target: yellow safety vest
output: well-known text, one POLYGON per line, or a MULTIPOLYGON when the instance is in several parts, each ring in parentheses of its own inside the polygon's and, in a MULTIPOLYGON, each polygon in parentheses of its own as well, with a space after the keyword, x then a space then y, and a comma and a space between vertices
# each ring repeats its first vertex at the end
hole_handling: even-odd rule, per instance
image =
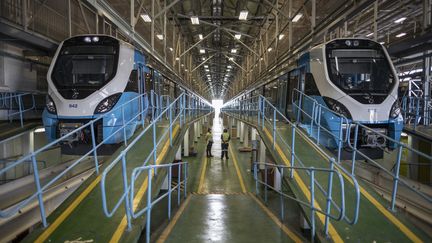
POLYGON ((228 143, 230 138, 230 137, 229 133, 223 133, 222 138, 222 139, 224 143, 228 143))

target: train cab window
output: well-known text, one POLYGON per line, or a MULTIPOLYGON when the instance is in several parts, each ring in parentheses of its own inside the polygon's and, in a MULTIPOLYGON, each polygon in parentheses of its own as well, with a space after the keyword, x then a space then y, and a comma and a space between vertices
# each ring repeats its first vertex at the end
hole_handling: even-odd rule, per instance
POLYGON ((306 73, 305 76, 305 84, 304 93, 307 95, 319 95, 319 91, 316 84, 313 76, 312 73, 306 73))
POLYGON ((139 79, 138 74, 138 70, 134 69, 135 70, 132 70, 130 75, 129 78, 125 91, 134 92, 139 92, 139 85, 138 81, 139 79))

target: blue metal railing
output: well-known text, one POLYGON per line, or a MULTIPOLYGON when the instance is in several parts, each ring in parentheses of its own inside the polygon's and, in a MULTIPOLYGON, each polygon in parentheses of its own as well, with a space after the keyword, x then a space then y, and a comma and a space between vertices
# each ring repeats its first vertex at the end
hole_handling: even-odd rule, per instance
POLYGON ((141 123, 144 127, 144 119, 148 108, 144 109, 144 105, 140 105, 140 111, 127 122, 124 115, 122 117, 122 125, 113 133, 98 144, 96 144, 95 137, 95 124, 102 119, 109 116, 116 111, 121 110, 123 115, 125 107, 138 101, 140 104, 144 104, 144 102, 147 98, 146 94, 143 94, 134 98, 118 107, 70 132, 64 136, 53 141, 33 152, 25 155, 0 170, 0 175, 1 175, 18 166, 29 161, 32 163, 35 186, 35 192, 13 207, 0 211, 0 217, 5 218, 10 217, 16 214, 24 207, 37 198, 38 201, 42 222, 45 228, 47 225, 45 209, 43 198, 44 191, 48 189, 60 179, 89 156, 92 156, 94 160, 94 168, 97 174, 99 173, 99 162, 97 153, 97 149, 103 145, 106 141, 119 132, 123 132, 125 143, 127 145, 127 139, 125 131, 128 125, 138 122, 138 118, 141 117, 141 123), (91 130, 92 146, 90 150, 82 156, 77 159, 71 165, 49 181, 43 186, 39 174, 39 170, 36 157, 54 146, 68 140, 69 137, 88 128, 91 130))
POLYGON ((12 121, 15 116, 19 116, 20 123, 22 128, 24 125, 24 113, 36 109, 35 94, 33 93, 5 92, 7 93, 0 93, 0 109, 2 109, 7 110, 8 114, 8 121, 12 121), (31 103, 29 107, 26 107, 24 100, 25 97, 30 99, 31 103))
POLYGON ((423 125, 429 125, 432 121, 432 106, 431 108, 432 102, 430 97, 422 97, 408 96, 404 96, 401 100, 401 110, 404 120, 405 124, 413 125, 414 129, 423 122, 423 125))
MULTIPOLYGON (((263 96, 256 96, 245 99, 234 100, 227 103, 222 110, 229 113, 234 117, 248 120, 257 124, 257 127, 263 130, 269 127, 272 134, 272 139, 273 149, 275 149, 278 142, 284 144, 288 149, 289 160, 291 169, 289 177, 294 179, 294 172, 296 168, 301 168, 307 172, 310 175, 307 164, 296 152, 296 147, 295 145, 298 138, 296 134, 305 135, 301 128, 290 120, 263 96), (278 122, 285 123, 291 131, 291 137, 286 138, 278 129, 278 122)), ((354 224, 357 222, 359 214, 360 196, 360 189, 356 178, 340 164, 329 162, 337 171, 341 171, 353 185, 354 196, 353 201, 353 214, 350 219, 346 214, 346 210, 340 206, 331 198, 329 202, 338 212, 343 213, 343 220, 349 224, 354 224)), ((314 177, 314 181, 320 191, 326 195, 325 186, 321 185, 314 177)), ((326 156, 326 161, 334 161, 333 157, 327 154, 318 146, 315 147, 326 156)), ((343 137, 339 139, 343 140, 343 137)))
POLYGON ((297 167, 278 165, 267 163, 254 163, 254 177, 256 190, 256 194, 259 195, 259 184, 264 185, 264 201, 267 202, 267 192, 269 188, 271 189, 280 195, 280 216, 282 221, 284 218, 284 197, 295 201, 304 206, 308 207, 311 211, 311 217, 310 221, 311 225, 311 240, 315 239, 315 213, 319 213, 324 215, 324 231, 325 235, 328 235, 329 220, 332 219, 340 222, 345 216, 345 193, 343 176, 339 171, 334 169, 334 161, 332 158, 329 162, 329 168, 297 167), (286 170, 293 171, 304 171, 308 173, 310 179, 309 182, 309 196, 305 197, 309 200, 306 202, 283 192, 283 178, 286 170), (315 173, 328 173, 328 181, 327 190, 322 191, 323 195, 326 199, 326 207, 324 211, 315 204, 315 193, 316 195, 315 185, 319 185, 315 179, 315 173), (340 190, 340 206, 338 207, 339 211, 338 215, 331 215, 331 205, 333 190, 333 179, 335 173, 339 182, 340 190), (267 169, 269 168, 277 169, 280 173, 279 182, 280 187, 279 190, 275 187, 270 185, 268 182, 267 169), (264 167, 264 181, 260 180, 258 176, 258 167, 264 167))
POLYGON ((146 242, 150 242, 151 216, 151 211, 154 206, 164 198, 168 197, 168 207, 167 209, 168 219, 171 219, 171 207, 172 193, 177 189, 177 205, 180 205, 181 197, 181 186, 182 184, 184 189, 183 192, 184 198, 186 198, 187 192, 188 162, 179 162, 181 163, 158 165, 151 165, 139 167, 134 169, 131 176, 131 190, 129 199, 130 201, 129 205, 133 205, 134 197, 134 192, 135 182, 140 174, 147 171, 147 184, 148 186, 146 207, 142 208, 141 210, 130 208, 132 218, 136 219, 137 218, 146 213, 146 242), (163 194, 158 196, 159 197, 152 202, 152 178, 155 173, 157 169, 167 169, 168 183, 168 188, 167 192, 163 194), (173 168, 177 167, 177 184, 172 188, 173 171, 172 173, 173 168), (183 174, 183 181, 181 179, 183 174))
MULTIPOLYGON (((136 215, 134 212, 133 203, 131 203, 133 199, 129 200, 133 192, 133 187, 136 179, 141 171, 151 168, 145 166, 153 165, 152 169, 157 174, 157 168, 161 167, 156 162, 161 158, 158 152, 158 146, 167 139, 169 139, 170 146, 172 146, 173 136, 173 129, 176 125, 183 126, 186 122, 186 116, 196 116, 210 112, 211 112, 211 108, 203 103, 198 107, 191 107, 189 103, 185 100, 198 100, 197 97, 183 93, 177 98, 157 116, 153 117, 152 122, 145 128, 136 137, 106 168, 103 172, 101 180, 102 204, 104 212, 107 217, 112 217, 123 203, 124 205, 129 230, 132 227, 131 222, 136 215), (132 177, 128 181, 128 172, 127 154, 137 143, 142 137, 151 132, 152 140, 152 150, 143 156, 142 162, 133 170, 132 177), (120 163, 121 164, 123 189, 121 195, 116 199, 111 208, 108 205, 108 199, 106 187, 110 172, 114 170, 115 166, 120 163), (157 138, 156 124, 165 116, 168 117, 168 128, 157 138)), ((151 207, 143 211, 151 211, 151 207)), ((147 185, 149 189, 151 184, 147 185)))

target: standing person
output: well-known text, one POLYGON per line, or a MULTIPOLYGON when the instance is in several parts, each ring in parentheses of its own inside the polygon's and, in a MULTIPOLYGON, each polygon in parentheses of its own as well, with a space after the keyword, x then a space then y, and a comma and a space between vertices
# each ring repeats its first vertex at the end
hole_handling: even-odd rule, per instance
POLYGON ((211 153, 211 150, 213 142, 213 136, 210 128, 208 128, 208 133, 207 131, 206 138, 207 146, 206 151, 207 157, 213 157, 211 153))
POLYGON ((230 138, 230 136, 227 130, 228 129, 224 129, 222 135, 221 134, 222 146, 222 154, 221 159, 224 159, 224 153, 226 158, 228 161, 228 149, 230 138))

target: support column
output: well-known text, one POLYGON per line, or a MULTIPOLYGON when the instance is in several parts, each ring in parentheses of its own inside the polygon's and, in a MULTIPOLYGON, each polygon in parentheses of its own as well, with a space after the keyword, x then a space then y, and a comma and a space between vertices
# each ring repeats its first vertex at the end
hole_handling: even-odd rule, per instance
POLYGON ((197 143, 198 141, 198 122, 194 122, 194 130, 193 139, 194 143, 197 143))
POLYGON ((188 157, 189 155, 189 129, 187 129, 184 136, 184 142, 183 140, 184 148, 184 153, 183 153, 185 157, 188 157))
POLYGON ((244 141, 244 123, 242 122, 240 122, 240 143, 243 143, 244 141))
POLYGON ((237 130, 236 134, 236 138, 240 138, 240 123, 241 123, 238 119, 237 121, 236 130, 237 130))
POLYGON ((181 153, 182 148, 181 145, 180 145, 177 151, 175 156, 175 160, 180 160, 181 162, 182 158, 181 153))
MULTIPOLYGON (((262 163, 266 163, 266 147, 263 141, 263 139, 260 140, 259 155, 259 162, 262 163)), ((259 169, 264 169, 264 166, 262 165, 260 165, 259 169)))
POLYGON ((244 132, 243 147, 248 148, 249 146, 249 127, 246 125, 244 125, 244 132))
POLYGON ((257 135, 256 129, 252 127, 251 130, 251 141, 253 141, 257 140, 257 138, 256 133, 257 135))

